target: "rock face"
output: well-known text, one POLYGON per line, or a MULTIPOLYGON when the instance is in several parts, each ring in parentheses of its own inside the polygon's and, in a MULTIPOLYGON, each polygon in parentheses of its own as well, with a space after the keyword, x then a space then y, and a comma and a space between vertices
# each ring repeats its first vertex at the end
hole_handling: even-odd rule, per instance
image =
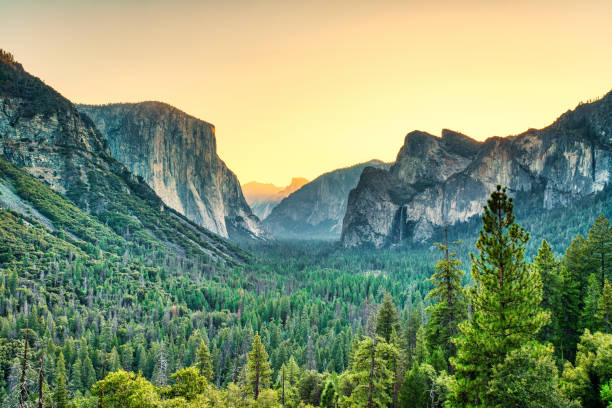
POLYGON ((265 233, 258 218, 254 215, 244 198, 237 178, 217 155, 214 126, 191 116, 169 105, 157 101, 131 104, 113 104, 101 106, 78 105, 78 110, 91 118, 96 126, 108 141, 111 155, 125 165, 130 171, 139 176, 159 195, 166 204, 199 225, 226 238, 264 237, 265 233))
POLYGON ((322 175, 299 189, 281 201, 264 221, 264 225, 276 238, 293 239, 338 239, 342 230, 342 220, 346 211, 348 192, 356 186, 362 171, 369 168, 376 169, 385 169, 391 165, 375 160, 368 162, 345 168, 332 171, 322 175))
POLYGON ((242 190, 246 200, 255 214, 260 220, 264 220, 279 203, 290 194, 296 191, 309 181, 304 178, 292 178, 291 183, 287 186, 283 187, 279 187, 269 183, 261 183, 254 181, 242 185, 242 190))
POLYGON ((499 184, 507 186, 511 194, 522 196, 519 205, 522 209, 545 210, 570 204, 584 196, 602 190, 612 180, 612 92, 594 103, 579 105, 575 110, 565 113, 549 127, 539 130, 531 129, 517 136, 493 137, 481 143, 455 132, 444 130, 440 138, 421 132, 409 133, 394 165, 387 171, 364 171, 357 186, 350 194, 342 232, 342 243, 347 247, 370 245, 377 247, 392 245, 404 240, 423 242, 429 239, 437 227, 466 221, 480 213, 491 191, 499 184))
MULTIPOLYGON (((15 165, 22 168, 58 193, 67 197, 78 206, 125 238, 137 240, 141 244, 165 246, 169 250, 182 256, 186 254, 204 254, 219 258, 235 257, 236 249, 212 233, 192 223, 184 217, 165 207, 159 197, 141 179, 130 173, 126 167, 113 158, 107 141, 87 115, 80 113, 72 103, 40 80, 26 72, 20 64, 14 61, 11 55, 0 51, 0 155, 15 165)), ((228 198, 232 194, 242 197, 238 183, 234 186, 224 186, 228 198)), ((9 208, 27 208, 28 204, 11 200, 9 208)), ((220 172, 220 180, 234 179, 230 171, 220 172)))

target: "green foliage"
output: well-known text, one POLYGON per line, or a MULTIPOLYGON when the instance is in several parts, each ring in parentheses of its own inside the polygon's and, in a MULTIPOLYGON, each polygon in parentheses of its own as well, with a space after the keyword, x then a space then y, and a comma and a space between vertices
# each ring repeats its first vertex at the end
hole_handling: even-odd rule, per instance
POLYGON ((102 395, 101 404, 107 408, 154 408, 160 406, 160 402, 159 397, 154 386, 147 381, 139 374, 131 373, 121 370, 111 373, 92 387, 92 393, 95 395, 102 395))
POLYGON ((563 288, 563 278, 561 274, 561 267, 560 262, 555 258, 550 245, 544 239, 533 262, 535 270, 539 273, 542 284, 542 301, 541 305, 544 310, 549 312, 551 318, 549 323, 543 327, 540 333, 540 339, 558 344, 562 341, 561 320, 563 319, 564 309, 562 302, 563 288))
POLYGON ((603 403, 608 403, 607 408, 612 408, 612 379, 606 384, 602 385, 602 388, 600 394, 603 403))
POLYGON ((200 346, 197 352, 197 360, 196 365, 200 375, 204 377, 209 381, 212 381, 214 378, 211 355, 208 347, 203 340, 200 342, 200 346))
POLYGON ((350 395, 341 400, 341 406, 366 407, 387 407, 392 401, 392 392, 395 367, 398 356, 398 349, 381 338, 373 339, 368 337, 360 342, 353 358, 353 362, 349 371, 351 381, 355 384, 350 395))
POLYGON ((533 342, 524 345, 508 353, 503 363, 495 367, 490 383, 489 400, 490 406, 503 408, 507 407, 544 408, 579 407, 578 403, 572 403, 559 391, 559 384, 558 371, 553 356, 553 350, 533 342))
POLYGON ((257 400, 262 389, 267 388, 270 384, 270 379, 272 372, 268 358, 269 357, 262 343, 259 334, 255 332, 251 351, 247 356, 247 387, 248 393, 253 395, 256 400, 257 400))
POLYGON ((575 365, 570 362, 566 362, 563 372, 561 382, 562 390, 569 398, 580 401, 582 406, 588 408, 601 406, 600 393, 600 387, 612 378, 612 335, 599 332, 592 333, 587 329, 581 337, 577 352, 575 365))
POLYGON ((382 305, 378 313, 376 330, 376 334, 381 337, 387 342, 390 341, 393 331, 399 329, 397 311, 389 292, 386 292, 384 296, 382 305))
POLYGON ((493 368, 502 363, 508 353, 534 338, 543 325, 547 323, 548 315, 541 310, 542 284, 538 274, 524 260, 525 245, 530 237, 514 220, 512 200, 507 197, 506 190, 499 187, 492 193, 483 216, 483 227, 476 245, 480 253, 478 257, 472 256, 472 276, 475 281, 475 286, 469 296, 474 311, 471 319, 460 324, 461 335, 456 339, 457 357, 453 359, 456 369, 457 386, 454 397, 457 404, 480 406, 487 406, 489 384, 493 368))
POLYGON ((449 242, 442 244, 436 244, 440 251, 444 254, 444 258, 438 261, 435 267, 436 271, 431 278, 433 288, 426 297, 437 301, 429 308, 430 320, 427 326, 427 336, 429 345, 433 349, 440 348, 447 359, 455 355, 454 345, 451 340, 458 333, 458 324, 467 317, 467 311, 461 283, 463 272, 460 268, 461 262, 454 251, 450 251, 449 242))

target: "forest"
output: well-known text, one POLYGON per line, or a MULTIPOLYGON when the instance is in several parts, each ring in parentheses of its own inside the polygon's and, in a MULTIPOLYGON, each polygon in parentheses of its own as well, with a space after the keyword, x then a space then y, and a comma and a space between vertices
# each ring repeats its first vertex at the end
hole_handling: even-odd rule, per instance
MULTIPOLYGON (((477 237, 455 228, 439 235, 436 246, 401 247, 384 250, 346 250, 331 242, 279 242, 245 247, 241 262, 191 255, 180 256, 133 237, 128 227, 99 222, 12 168, 4 166, 2 175, 48 217, 68 214, 65 230, 49 231, 35 219, 9 210, 0 210, 0 374, 0 398, 3 407, 497 407, 612 407, 612 228, 605 215, 594 216, 587 231, 573 230, 570 217, 555 229, 576 233, 566 247, 553 247, 547 240, 536 241, 515 219, 514 202, 500 186, 492 194, 479 221, 477 237), (66 231, 73 229, 82 237, 96 237, 85 241, 66 231)), ((609 209, 608 200, 596 208, 609 209)), ((557 233, 553 244, 563 241, 557 233)))

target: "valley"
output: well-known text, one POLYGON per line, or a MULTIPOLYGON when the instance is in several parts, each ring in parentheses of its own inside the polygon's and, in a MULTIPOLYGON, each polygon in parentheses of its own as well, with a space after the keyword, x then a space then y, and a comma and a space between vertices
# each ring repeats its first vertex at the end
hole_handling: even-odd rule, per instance
POLYGON ((3 407, 403 407, 482 406, 603 407, 612 383, 612 286, 612 93, 567 112, 547 128, 479 141, 446 129, 440 137, 418 131, 408 133, 394 163, 373 160, 324 173, 310 181, 296 177, 286 188, 254 182, 243 185, 217 153, 215 126, 162 102, 91 105, 74 104, 28 71, 8 52, 0 50, 0 396, 3 407))

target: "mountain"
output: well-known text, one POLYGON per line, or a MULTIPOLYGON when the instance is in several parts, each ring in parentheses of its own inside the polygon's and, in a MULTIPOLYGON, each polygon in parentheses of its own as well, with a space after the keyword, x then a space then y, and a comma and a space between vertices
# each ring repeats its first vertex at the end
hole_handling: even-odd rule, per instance
POLYGON ((280 187, 270 183, 260 183, 255 181, 242 185, 243 193, 247 202, 255 214, 262 220, 263 220, 271 213, 272 209, 286 197, 300 188, 309 181, 304 178, 292 178, 291 182, 288 186, 280 187))
POLYGON ((100 106, 78 105, 78 110, 90 117, 108 142, 110 154, 124 165, 133 173, 141 177, 162 199, 164 203, 197 224, 225 238, 263 238, 265 234, 259 220, 252 212, 244 197, 237 178, 217 155, 214 126, 187 114, 169 105, 158 102, 145 102, 126 104, 112 104, 100 106))
POLYGON ((2 207, 16 211, 29 218, 37 218, 51 230, 57 230, 102 251, 117 253, 128 251, 171 254, 175 256, 192 256, 200 259, 209 258, 225 261, 239 260, 245 254, 209 231, 196 225, 164 204, 151 188, 110 155, 109 144, 88 116, 79 112, 71 102, 37 78, 29 74, 7 53, 0 51, 0 154, 2 158, 0 173, 3 195, 2 207))
POLYGON ((366 244, 378 247, 396 244, 401 241, 426 242, 441 226, 467 222, 480 213, 491 191, 499 184, 508 187, 511 194, 517 198, 517 213, 531 214, 572 205, 584 197, 603 190, 610 183, 612 176, 612 91, 598 101, 579 105, 575 110, 567 112, 551 125, 541 130, 532 129, 515 136, 489 138, 483 142, 478 142, 456 132, 444 130, 440 138, 417 130, 408 134, 393 166, 388 170, 365 169, 356 188, 350 192, 342 233, 342 241, 346 248, 366 244))
POLYGON ((299 189, 281 201, 264 221, 264 225, 274 237, 286 239, 339 239, 342 228, 342 219, 345 213, 349 191, 357 185, 361 172, 366 168, 385 169, 391 165, 375 160, 368 162, 341 169, 335 170, 324 174, 299 189))

